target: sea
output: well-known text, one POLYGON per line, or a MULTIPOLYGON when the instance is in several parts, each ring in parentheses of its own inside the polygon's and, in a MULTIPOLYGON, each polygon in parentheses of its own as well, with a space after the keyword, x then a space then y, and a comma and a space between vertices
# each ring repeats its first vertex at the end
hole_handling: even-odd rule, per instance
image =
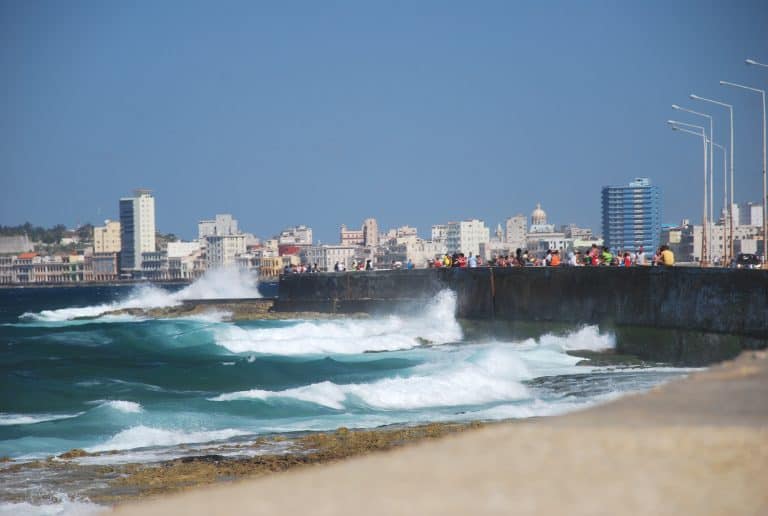
POLYGON ((54 469, 20 475, 7 473, 11 465, 53 457, 72 449, 106 453, 74 459, 87 464, 152 463, 215 449, 219 455, 251 453, 252 448, 240 446, 265 436, 333 430, 340 427, 367 428, 435 422, 494 421, 557 415, 603 403, 629 393, 640 392, 690 372, 660 364, 649 367, 596 367, 568 353, 573 350, 611 350, 616 336, 595 326, 572 327, 521 339, 469 335, 456 317, 456 294, 446 289, 429 302, 404 314, 363 318, 272 320, 228 322, 228 314, 215 311, 183 319, 160 319, 104 313, 125 308, 145 308, 177 305, 186 299, 245 298, 277 295, 275 286, 261 285, 239 272, 223 270, 208 274, 189 286, 130 285, 0 289, 0 458, 0 514, 91 514, 104 510, 85 496, 88 480, 63 487, 54 469))

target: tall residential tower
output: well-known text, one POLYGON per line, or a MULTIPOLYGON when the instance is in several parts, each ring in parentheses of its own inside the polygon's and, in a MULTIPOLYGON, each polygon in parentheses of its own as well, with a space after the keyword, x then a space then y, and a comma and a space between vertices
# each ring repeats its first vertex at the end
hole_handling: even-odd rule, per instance
POLYGON ((642 246, 645 252, 653 253, 659 244, 661 229, 661 192, 659 186, 653 186, 648 178, 636 178, 626 186, 607 186, 602 188, 602 219, 603 237, 606 245, 613 251, 636 251, 642 246))
POLYGON ((120 268, 125 271, 140 270, 142 265, 142 252, 156 252, 155 237, 155 201, 150 190, 134 190, 134 197, 121 198, 119 202, 120 227, 121 243, 120 268))

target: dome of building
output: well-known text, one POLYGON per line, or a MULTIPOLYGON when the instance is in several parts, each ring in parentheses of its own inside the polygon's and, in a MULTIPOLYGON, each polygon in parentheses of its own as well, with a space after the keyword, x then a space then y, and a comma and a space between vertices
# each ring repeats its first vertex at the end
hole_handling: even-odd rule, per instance
POLYGON ((540 203, 537 203, 536 207, 531 214, 531 225, 545 225, 547 219, 546 213, 541 207, 540 203))

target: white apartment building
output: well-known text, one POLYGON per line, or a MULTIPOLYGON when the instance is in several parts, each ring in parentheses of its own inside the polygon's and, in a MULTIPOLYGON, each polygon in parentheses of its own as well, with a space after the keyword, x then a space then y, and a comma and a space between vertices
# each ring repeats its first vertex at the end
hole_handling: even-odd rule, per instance
MULTIPOLYGON (((695 262, 701 259, 702 225, 689 225, 682 228, 680 238, 680 256, 676 259, 683 262, 695 262)), ((762 227, 749 225, 734 226, 734 252, 756 253, 758 249, 762 250, 762 227)), ((724 237, 724 229, 722 224, 711 225, 712 231, 711 245, 712 254, 709 258, 711 262, 716 264, 721 263, 728 242, 724 237)))
POLYGON ((156 248, 155 236, 156 232, 155 223, 155 200, 150 191, 141 189, 134 192, 134 197, 121 198, 119 202, 121 245, 121 270, 140 270, 142 265, 142 253, 149 252, 155 252, 156 248))
POLYGON ((483 221, 476 219, 457 222, 449 222, 447 226, 446 237, 446 249, 449 254, 456 253, 463 253, 468 256, 471 255, 479 255, 481 244, 486 247, 490 240, 490 232, 488 227, 486 227, 483 221))
POLYGON ((445 242, 447 234, 447 225, 443 224, 433 225, 431 229, 431 241, 436 242, 445 242))
POLYGON ((234 234, 232 235, 211 235, 207 236, 206 264, 208 269, 230 266, 235 264, 237 256, 246 252, 245 235, 241 234, 234 234))
POLYGON ((734 204, 733 209, 734 225, 739 226, 762 226, 763 222, 763 208, 761 204, 755 204, 750 202, 739 204, 734 204))
POLYGON ((176 258, 185 257, 200 251, 201 247, 199 241, 183 242, 185 241, 178 241, 176 242, 168 242, 166 252, 168 258, 176 258))
POLYGON ((524 249, 526 245, 527 229, 526 217, 522 214, 518 214, 507 219, 505 223, 505 243, 512 249, 524 249))
POLYGON ((279 235, 278 240, 279 245, 312 245, 313 239, 313 229, 305 225, 299 225, 284 229, 279 235))
POLYGON ((93 233, 94 253, 119 253, 121 250, 121 227, 120 222, 114 221, 106 220, 103 227, 94 227, 93 233))
POLYGON ((234 219, 231 214, 217 214, 214 219, 202 220, 198 222, 198 239, 202 240, 209 236, 220 235, 235 235, 239 234, 238 223, 237 219, 234 219))

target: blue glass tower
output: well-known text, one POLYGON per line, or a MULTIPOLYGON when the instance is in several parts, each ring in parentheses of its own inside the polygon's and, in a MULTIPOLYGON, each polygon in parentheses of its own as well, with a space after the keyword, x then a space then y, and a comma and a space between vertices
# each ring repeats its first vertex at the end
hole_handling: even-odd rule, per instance
POLYGON ((605 244, 613 251, 627 251, 634 252, 642 246, 645 252, 652 253, 659 245, 661 229, 661 189, 657 186, 652 186, 648 178, 637 178, 626 186, 607 186, 602 188, 602 225, 605 244))

